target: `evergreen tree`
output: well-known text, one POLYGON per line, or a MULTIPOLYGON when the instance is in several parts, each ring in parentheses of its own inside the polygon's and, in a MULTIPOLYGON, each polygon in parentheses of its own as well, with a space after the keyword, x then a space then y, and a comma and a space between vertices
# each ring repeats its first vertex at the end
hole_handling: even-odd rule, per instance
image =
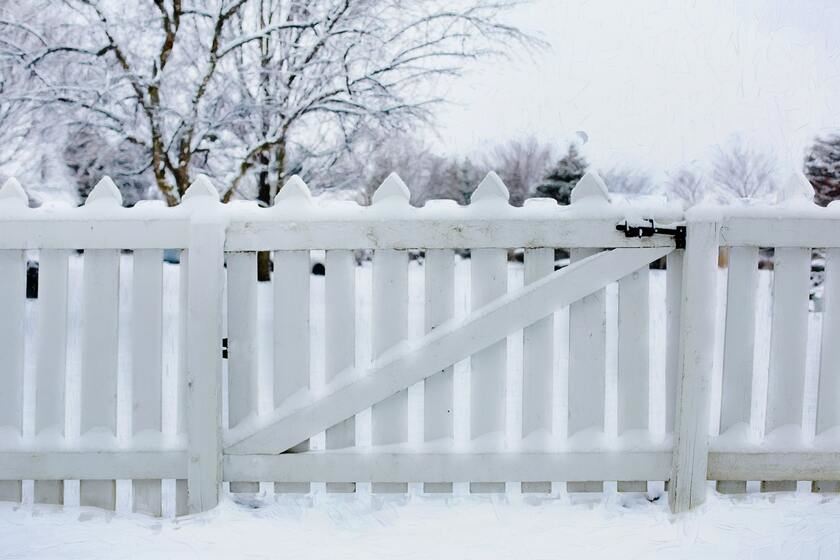
POLYGON ((567 153, 553 166, 549 170, 547 174, 536 189, 540 195, 553 198, 561 204, 569 204, 571 192, 574 187, 586 172, 588 164, 574 143, 569 145, 567 153))
POLYGON ((477 166, 473 164, 469 158, 461 160, 452 160, 449 165, 444 174, 444 182, 443 192, 437 194, 442 198, 446 198, 455 200, 462 205, 469 204, 473 191, 476 189, 482 178, 481 171, 477 166))
POLYGON ((804 168, 804 173, 814 187, 816 203, 823 206, 834 200, 840 200, 840 134, 833 134, 823 138, 817 138, 805 157, 804 168))

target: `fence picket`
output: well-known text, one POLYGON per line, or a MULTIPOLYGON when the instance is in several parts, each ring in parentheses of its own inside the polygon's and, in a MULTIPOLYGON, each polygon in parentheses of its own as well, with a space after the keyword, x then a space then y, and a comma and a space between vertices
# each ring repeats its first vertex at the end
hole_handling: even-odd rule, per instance
MULTIPOLYGON (((325 372, 327 384, 342 371, 355 366, 355 347, 356 343, 355 322, 356 284, 355 280, 356 266, 353 251, 341 250, 326 251, 325 300, 326 317, 325 324, 325 372)), ((339 449, 355 446, 355 418, 349 418, 339 424, 327 429, 325 445, 327 449, 339 449)), ((338 492, 343 493, 355 491, 355 482, 349 481, 345 483, 328 483, 326 487, 328 492, 338 492)))
MULTIPOLYGON (((450 250, 432 250, 426 250, 424 263, 425 283, 425 332, 429 332, 454 316, 454 288, 455 268, 454 253, 450 250)), ((443 439, 454 440, 454 366, 449 366, 437 374, 426 379, 424 383, 424 438, 427 442, 443 439)), ((453 487, 451 482, 424 483, 424 492, 446 493, 451 492, 453 487)))
MULTIPOLYGON (((115 250, 97 249, 85 251, 83 274, 83 310, 81 400, 81 437, 93 437, 113 442, 116 435, 117 411, 118 333, 120 253, 115 250)), ((114 510, 116 503, 116 488, 114 480, 82 480, 80 484, 80 503, 114 510)))
MULTIPOLYGON (((155 441, 162 441, 162 411, 163 347, 162 333, 163 325, 163 250, 148 249, 135 251, 133 264, 132 355, 132 431, 134 436, 152 436, 155 441)), ((160 480, 135 480, 133 484, 133 510, 160 516, 162 511, 160 480)))
MULTIPOLYGON (((606 290, 602 289, 570 305, 570 326, 568 394, 568 434, 570 438, 583 430, 590 430, 597 434, 603 433, 605 417, 606 341, 606 290)), ((567 481, 568 492, 602 492, 604 483, 567 481)), ((600 249, 571 249, 571 262, 575 262, 597 253, 600 249)))
MULTIPOLYGON (((185 249, 180 252, 179 262, 178 291, 178 363, 176 379, 176 406, 175 433, 176 437, 188 438, 187 397, 188 391, 187 380, 189 304, 189 250, 185 249)), ((175 490, 175 506, 176 516, 189 513, 187 486, 188 479, 174 480, 175 490)))
MULTIPOLYGON (((817 436, 840 426, 840 354, 840 344, 836 344, 840 337, 840 249, 827 249, 826 254, 824 294, 823 292, 824 310, 822 329, 822 339, 820 360, 816 428, 817 436)), ((839 491, 840 482, 836 481, 814 481, 813 491, 839 491)))
MULTIPOLYGON (((276 407, 286 399, 301 390, 308 390, 310 386, 310 275, 311 261, 309 251, 276 251, 274 255, 273 289, 274 293, 274 406, 276 407)), ((275 491, 287 493, 304 493, 310 490, 310 483, 287 483, 275 482, 275 491)), ((309 450, 310 442, 306 440, 293 448, 290 452, 301 452, 309 450)))
MULTIPOLYGON (((631 430, 647 431, 649 427, 650 348, 649 325, 650 312, 649 307, 649 268, 645 267, 619 280, 618 285, 618 347, 617 364, 618 434, 621 435, 631 430)), ((618 481, 617 486, 618 491, 631 491, 642 492, 647 491, 647 481, 618 481)))
MULTIPOLYGON (((376 360, 381 354, 392 346, 407 338, 408 320, 408 260, 406 251, 390 250, 379 250, 374 253, 373 262, 373 280, 372 359, 376 360)), ((408 390, 405 389, 373 406, 371 411, 372 441, 373 446, 405 443, 408 436, 408 390)), ((401 493, 407 491, 407 485, 403 483, 372 483, 372 491, 384 493, 401 493)))
MULTIPOLYGON (((231 429, 257 411, 257 252, 236 252, 226 254, 228 299, 227 304, 228 328, 228 427, 231 429)), ((259 485, 257 481, 238 481, 230 483, 230 491, 237 493, 257 493, 259 485)))
MULTIPOLYGON (((221 353, 224 279, 224 223, 194 220, 190 227, 190 244, 187 303, 186 384, 186 422, 189 446, 188 451, 187 507, 192 514, 215 507, 218 502, 221 479, 221 374, 221 353)), ((212 186, 206 187, 200 177, 189 189, 202 189, 209 194, 212 186)), ((215 202, 213 195, 204 197, 200 190, 195 197, 206 198, 209 203, 215 202)))
MULTIPOLYGON (((24 252, 19 250, 0 250, 0 307, 3 311, 0 315, 0 354, 3 358, 3 366, 0 370, 0 387, 4 387, 0 394, 0 430, 10 435, 22 436, 23 425, 24 337, 26 289, 26 261, 24 252)), ((2 481, 0 483, 0 501, 8 501, 21 502, 21 480, 2 481)))
MULTIPOLYGON (((506 340, 502 340, 471 356, 470 381, 470 437, 475 445, 482 440, 491 446, 497 446, 503 442, 505 427, 505 402, 507 346, 506 340)), ((471 256, 471 306, 474 310, 505 294, 507 290, 507 251, 503 249, 473 249, 471 256)), ((505 492, 505 482, 475 482, 470 484, 470 491, 474 493, 495 492, 505 492)))
MULTIPOLYGON (((523 378, 522 401, 522 438, 531 436, 542 437, 547 443, 552 431, 552 408, 554 361, 553 341, 554 317, 551 314, 523 330, 523 378)), ((554 271, 554 249, 544 248, 540 249, 526 249, 524 259, 524 281, 526 285, 547 275, 554 271)), ((521 482, 522 493, 551 493, 551 481, 533 482, 521 482)))
POLYGON ((666 338, 665 387, 665 433, 673 433, 674 425, 677 391, 677 383, 679 372, 679 350, 680 346, 682 293, 684 250, 676 249, 666 257, 666 338))
POLYGON ((824 311, 820 365, 818 403, 816 432, 820 434, 833 428, 840 426, 840 361, 840 346, 837 342, 840 338, 840 249, 831 249, 826 252, 826 258, 824 292, 824 311))
MULTIPOLYGON (((41 250, 39 258, 39 307, 38 318, 35 431, 38 436, 48 439, 65 436, 65 387, 66 383, 68 268, 69 250, 41 250)), ((46 480, 34 482, 34 499, 36 503, 63 504, 63 481, 46 480)))
MULTIPOLYGON (((723 356, 722 395, 720 417, 720 434, 724 433, 740 424, 744 434, 748 433, 750 418, 755 336, 755 295, 757 287, 757 273, 758 247, 731 247, 729 253, 724 343, 723 356)), ((746 481, 718 481, 717 486, 718 491, 728 493, 746 493, 746 481)))
MULTIPOLYGON (((768 397, 765 429, 768 436, 783 426, 794 426, 801 427, 803 406, 808 322, 808 301, 810 285, 810 249, 785 247, 775 249, 774 268, 773 303, 771 325, 770 369, 768 381, 768 397)), ((795 490, 796 481, 764 481, 761 488, 766 491, 795 490)))

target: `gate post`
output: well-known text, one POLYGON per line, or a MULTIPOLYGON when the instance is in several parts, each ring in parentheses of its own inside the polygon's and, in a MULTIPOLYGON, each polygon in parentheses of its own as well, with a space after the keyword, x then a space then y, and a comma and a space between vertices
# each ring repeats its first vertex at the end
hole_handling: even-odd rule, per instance
POLYGON ((221 436, 222 316, 223 310, 225 221, 220 206, 217 191, 204 176, 200 176, 185 194, 183 204, 191 207, 188 270, 186 361, 187 385, 186 405, 188 444, 188 469, 187 488, 189 513, 196 513, 216 507, 219 499, 222 453, 221 436))
POLYGON ((715 221, 689 219, 687 226, 687 242, 684 258, 682 281, 680 347, 678 360, 673 460, 669 491, 670 509, 675 513, 686 511, 703 503, 705 499, 708 457, 711 377, 713 360, 719 239, 719 223, 715 221))

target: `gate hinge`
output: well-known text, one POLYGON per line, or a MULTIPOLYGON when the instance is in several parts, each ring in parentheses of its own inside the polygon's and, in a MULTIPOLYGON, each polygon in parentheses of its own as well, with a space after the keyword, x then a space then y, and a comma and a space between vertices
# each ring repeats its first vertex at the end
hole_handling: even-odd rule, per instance
POLYGON ((645 219, 645 225, 632 225, 626 220, 622 223, 616 224, 616 230, 624 232, 626 237, 633 238, 651 237, 656 234, 669 235, 673 236, 675 240, 675 246, 679 249, 684 249, 686 242, 686 226, 676 226, 672 228, 658 227, 653 219, 645 219))
POLYGON ((228 359, 228 337, 227 339, 226 337, 222 339, 222 358, 224 359, 228 359))

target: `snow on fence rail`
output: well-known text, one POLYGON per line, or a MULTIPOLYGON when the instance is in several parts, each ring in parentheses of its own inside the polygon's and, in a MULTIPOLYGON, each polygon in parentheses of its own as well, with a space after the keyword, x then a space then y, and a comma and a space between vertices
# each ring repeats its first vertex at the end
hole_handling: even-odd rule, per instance
POLYGON ((411 483, 424 492, 599 491, 616 481, 618 491, 645 491, 652 482, 668 482, 672 509, 681 512, 702 502, 710 479, 725 491, 745 491, 746 481, 762 481, 766 490, 791 488, 791 481, 813 480, 815 491, 837 491, 840 478, 840 351, 834 341, 840 334, 840 210, 816 207, 794 193, 775 207, 701 208, 687 212, 667 204, 612 200, 598 177, 590 173, 576 186, 569 207, 538 199, 514 209, 499 178, 490 173, 464 208, 446 200, 411 208, 406 186, 393 174, 379 188, 370 207, 335 201, 314 201, 300 179, 293 178, 266 210, 249 203, 221 204, 210 182, 200 177, 174 209, 152 202, 122 209, 119 191, 106 177, 79 208, 28 208, 22 188, 10 180, 0 194, 0 500, 91 505, 169 515, 214 507, 223 481, 234 492, 306 492, 325 482, 327 492, 407 492, 411 483), (811 250, 827 251, 823 312, 809 313, 811 250), (773 277, 768 368, 762 372, 763 332, 759 283, 773 277), (645 226, 644 219, 669 228, 685 223, 685 249, 679 235, 620 232, 616 225, 645 226), (257 282, 257 252, 272 253, 272 282, 257 282), (38 298, 27 300, 27 270, 38 262, 38 298), (775 249, 773 272, 759 271, 759 251, 775 249), (728 272, 719 271, 719 247, 729 248, 728 272), (324 255, 325 276, 311 274, 315 256, 324 255), (164 264, 164 249, 180 252, 179 265, 164 264), (555 263, 555 250, 567 250, 572 264, 555 263), (510 250, 525 250, 522 267, 510 260, 510 250), (664 257, 664 272, 648 266, 664 257))

